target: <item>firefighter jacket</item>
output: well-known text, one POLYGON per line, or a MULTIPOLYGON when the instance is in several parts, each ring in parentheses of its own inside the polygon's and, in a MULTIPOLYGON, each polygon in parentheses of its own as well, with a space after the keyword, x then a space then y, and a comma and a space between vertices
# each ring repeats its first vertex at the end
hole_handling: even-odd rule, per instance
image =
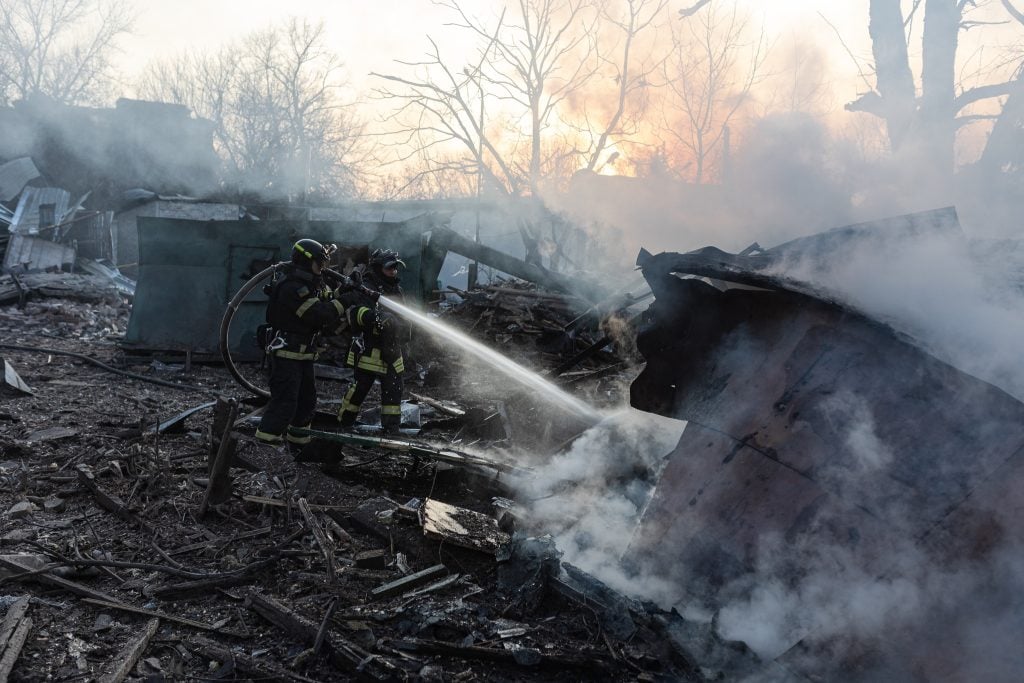
MULTIPOLYGON (((406 324, 395 316, 381 309, 379 305, 368 296, 353 294, 353 299, 345 300, 348 320, 355 334, 347 359, 347 365, 378 374, 385 374, 390 370, 400 375, 405 371, 401 344, 408 335, 406 324)), ((371 273, 362 279, 363 285, 384 295, 401 300, 402 292, 396 281, 392 283, 383 282, 371 273)))
POLYGON ((284 278, 275 283, 271 291, 267 309, 267 322, 276 332, 275 340, 271 345, 276 356, 298 360, 315 360, 317 356, 316 344, 320 333, 325 330, 333 330, 344 318, 345 310, 341 302, 336 299, 321 277, 290 265, 284 278))

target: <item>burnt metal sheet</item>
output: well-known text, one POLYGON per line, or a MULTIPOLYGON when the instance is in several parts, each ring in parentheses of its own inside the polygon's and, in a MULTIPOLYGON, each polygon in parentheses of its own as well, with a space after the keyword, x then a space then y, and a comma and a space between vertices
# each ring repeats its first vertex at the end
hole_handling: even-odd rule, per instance
POLYGON ((678 275, 695 275, 762 288, 779 289, 805 294, 820 300, 838 304, 839 300, 828 290, 805 279, 797 279, 786 274, 799 264, 803 274, 812 278, 817 273, 824 273, 854 250, 888 250, 899 244, 931 235, 963 236, 954 207, 939 209, 843 227, 794 240, 766 250, 757 250, 741 254, 731 254, 712 246, 686 253, 662 253, 655 256, 642 249, 636 263, 644 272, 656 296, 663 287, 678 275))
POLYGON ((39 177, 40 173, 30 157, 21 157, 0 165, 0 201, 8 202, 18 195, 29 181, 39 177))
MULTIPOLYGON (((661 477, 630 546, 631 563, 670 579, 707 605, 722 605, 753 584, 777 583, 796 593, 820 568, 802 564, 814 553, 836 552, 851 573, 881 582, 904 581, 924 592, 934 576, 980 566, 987 580, 942 597, 951 612, 986 604, 1012 627, 1024 626, 1005 611, 1016 580, 998 570, 1000 553, 1024 544, 1024 404, 998 388, 939 361, 883 325, 829 301, 829 296, 779 274, 781 248, 743 257, 712 250, 681 254, 640 255, 639 263, 657 296, 637 343, 648 364, 631 386, 632 406, 689 422, 661 477), (679 275, 697 275, 761 286, 767 291, 716 288, 699 279, 681 279, 679 275), (914 557, 914 573, 907 573, 906 559, 914 557)), ((931 653, 936 646, 952 651, 972 626, 922 608, 896 633, 836 633, 813 623, 795 631, 776 663, 811 680, 903 680, 908 671, 929 672, 922 680, 970 680, 962 661, 943 670, 931 653), (870 671, 866 678, 853 677, 853 671, 870 671)), ((869 225, 834 240, 828 235, 788 246, 788 254, 813 254, 827 263, 837 245, 873 239, 869 225)), ((896 220, 913 236, 951 227, 940 211, 927 220, 896 220)))
POLYGON ((27 395, 35 395, 32 390, 21 378, 10 363, 4 359, 0 358, 0 388, 5 388, 27 395))

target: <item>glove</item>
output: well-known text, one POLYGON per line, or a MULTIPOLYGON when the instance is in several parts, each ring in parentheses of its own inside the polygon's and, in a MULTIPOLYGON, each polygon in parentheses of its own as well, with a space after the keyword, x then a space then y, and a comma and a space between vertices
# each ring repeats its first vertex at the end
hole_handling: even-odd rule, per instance
POLYGON ((352 285, 357 288, 362 286, 363 276, 362 271, 357 269, 353 269, 349 275, 352 285))

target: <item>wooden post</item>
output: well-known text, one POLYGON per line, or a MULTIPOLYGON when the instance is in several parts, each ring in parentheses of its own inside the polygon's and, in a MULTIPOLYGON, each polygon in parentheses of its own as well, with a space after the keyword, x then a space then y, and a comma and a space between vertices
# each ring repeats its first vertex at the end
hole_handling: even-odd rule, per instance
POLYGON ((228 400, 228 415, 217 453, 210 470, 208 485, 199 509, 200 518, 205 515, 211 502, 216 502, 223 493, 224 485, 230 486, 230 482, 225 482, 230 466, 234 448, 236 441, 232 435, 232 430, 238 411, 238 404, 236 399, 232 398, 228 400))

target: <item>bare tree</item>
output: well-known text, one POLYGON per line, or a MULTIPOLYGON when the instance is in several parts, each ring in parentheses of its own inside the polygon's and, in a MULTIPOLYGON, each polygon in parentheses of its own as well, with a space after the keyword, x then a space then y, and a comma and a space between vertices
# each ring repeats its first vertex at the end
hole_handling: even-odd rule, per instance
POLYGON ((343 82, 339 59, 325 47, 324 24, 292 19, 277 27, 257 32, 213 55, 186 55, 170 61, 149 65, 139 88, 143 96, 185 104, 199 115, 214 122, 216 144, 228 168, 227 179, 243 191, 283 197, 307 196, 334 197, 356 194, 360 173, 368 154, 367 139, 352 107, 342 101, 343 82))
POLYGON ((592 171, 598 168, 599 160, 611 143, 631 138, 638 130, 646 108, 644 94, 656 85, 657 74, 668 55, 655 53, 642 60, 637 55, 637 45, 644 32, 657 27, 669 4, 669 0, 625 0, 625 10, 622 14, 613 10, 619 6, 608 2, 602 9, 603 24, 616 30, 621 36, 622 43, 607 47, 599 42, 595 48, 607 78, 611 78, 617 86, 613 108, 603 125, 591 123, 589 115, 585 117, 587 124, 581 131, 593 139, 584 153, 585 169, 592 171))
POLYGON ((492 189, 510 195, 536 194, 548 169, 559 164, 571 146, 552 142, 558 109, 566 99, 578 92, 596 68, 592 55, 597 10, 592 0, 517 0, 513 19, 503 13, 489 26, 469 14, 456 0, 445 0, 435 3, 452 10, 455 26, 478 38, 479 45, 472 64, 457 67, 444 58, 436 41, 428 36, 430 47, 422 62, 398 62, 414 72, 409 75, 373 73, 389 84, 378 89, 380 97, 398 102, 399 135, 413 146, 415 156, 428 156, 436 149, 461 149, 462 155, 434 165, 434 170, 475 169, 492 189))
POLYGON ((714 172, 716 155, 720 153, 732 122, 748 99, 752 88, 762 77, 761 70, 766 57, 767 47, 763 31, 753 35, 748 17, 734 3, 726 8, 705 2, 698 4, 673 33, 673 52, 665 66, 665 80, 670 91, 663 106, 663 134, 683 151, 683 157, 671 161, 677 168, 685 166, 693 169, 690 176, 695 183, 702 183, 714 172))
MULTIPOLYGON (((984 149, 976 165, 976 170, 989 178, 1006 169, 1011 169, 1019 173, 1024 165, 1021 150, 1021 143, 1024 139, 1024 65, 1018 65, 1012 79, 1007 83, 1007 96, 999 116, 995 121, 984 149)), ((1002 0, 1003 7, 1014 20, 1024 26, 1024 13, 1008 0, 1002 0)))
MULTIPOLYGON (((910 16, 904 18, 899 2, 894 0, 869 0, 870 24, 876 75, 876 90, 866 93, 846 106, 848 110, 872 113, 886 120, 891 149, 897 153, 910 141, 915 154, 922 154, 921 163, 935 173, 951 179, 954 171, 954 148, 957 131, 964 125, 976 121, 978 117, 967 112, 971 106, 982 101, 1009 95, 1020 87, 1018 78, 966 87, 957 81, 956 66, 959 37, 962 32, 991 22, 969 20, 968 13, 981 5, 974 0, 923 0, 923 13, 921 88, 918 96, 909 59, 907 45, 920 1, 914 3, 910 16)), ((1007 0, 1001 2, 1012 17, 1019 18, 1013 5, 1007 0)))
POLYGON ((830 110, 834 103, 831 97, 833 90, 829 81, 829 64, 825 52, 818 44, 811 42, 805 37, 793 33, 774 45, 765 80, 765 87, 760 88, 763 113, 780 110, 792 113, 801 112, 818 115, 830 110))
POLYGON ((92 103, 102 99, 104 89, 112 78, 111 57, 119 37, 129 32, 134 22, 134 13, 126 0, 0 0, 0 96, 4 103, 41 94, 67 104, 92 103))

